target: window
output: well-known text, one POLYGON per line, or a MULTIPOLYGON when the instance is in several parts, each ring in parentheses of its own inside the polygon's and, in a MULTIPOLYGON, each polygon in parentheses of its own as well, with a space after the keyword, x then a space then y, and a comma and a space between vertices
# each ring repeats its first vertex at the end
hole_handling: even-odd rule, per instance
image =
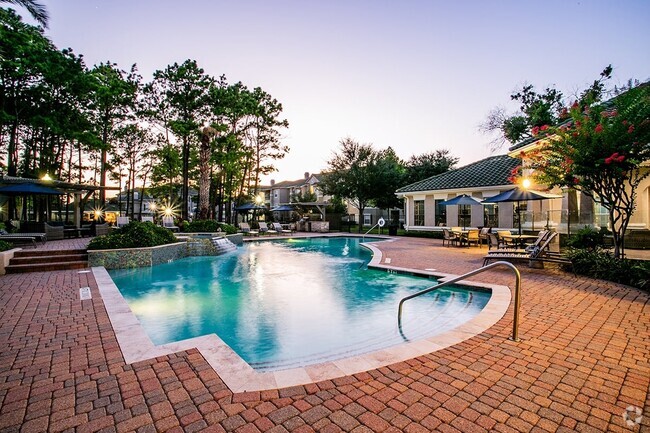
POLYGON ((370 214, 364 214, 364 225, 372 225, 372 215, 370 214))
POLYGON ((415 200, 414 203, 414 226, 424 226, 424 200, 415 200))
POLYGON ((446 226, 446 210, 447 206, 445 205, 441 205, 441 203, 446 200, 438 199, 440 200, 435 200, 435 225, 438 226, 446 226))
POLYGON ((471 222, 471 205, 458 205, 458 225, 463 227, 467 227, 471 222))
POLYGON ((484 226, 489 227, 498 227, 499 225, 498 209, 498 205, 494 204, 484 204, 484 226))

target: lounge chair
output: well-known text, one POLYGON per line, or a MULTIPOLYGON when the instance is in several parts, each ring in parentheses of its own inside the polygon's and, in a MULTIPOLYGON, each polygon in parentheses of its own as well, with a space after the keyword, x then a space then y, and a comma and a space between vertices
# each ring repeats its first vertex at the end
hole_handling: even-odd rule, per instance
POLYGON ((259 232, 257 230, 253 230, 251 229, 249 224, 242 221, 239 225, 240 230, 244 235, 253 236, 258 236, 259 232))
POLYGON ((47 236, 46 233, 8 233, 5 229, 0 229, 0 239, 7 240, 13 238, 22 238, 20 237, 29 238, 33 238, 38 241, 44 244, 47 240, 47 236))
POLYGON ((258 222, 259 229, 259 233, 263 235, 264 234, 268 234, 269 232, 269 228, 266 222, 258 222))
POLYGON ((486 266, 490 260, 524 261, 535 262, 550 262, 564 264, 571 264, 571 261, 557 253, 553 253, 547 250, 550 244, 557 234, 556 232, 552 232, 541 245, 533 248, 532 251, 520 250, 507 250, 491 251, 484 258, 483 266, 486 266))
POLYGON ((179 227, 174 224, 174 218, 171 216, 163 216, 162 221, 162 226, 165 228, 169 229, 174 232, 178 232, 179 231, 179 227))
POLYGON ((36 248, 36 243, 37 235, 41 240, 44 243, 45 234, 41 233, 30 234, 30 233, 11 234, 1 229, 0 234, 0 240, 14 244, 29 244, 36 248))
POLYGON ((123 217, 119 216, 121 217, 117 217, 116 226, 118 228, 120 228, 124 226, 129 224, 130 220, 129 221, 129 217, 123 217))
POLYGON ((272 223, 273 230, 274 230, 279 234, 292 234, 293 232, 292 230, 284 229, 280 223, 272 223))
POLYGON ((538 236, 534 242, 524 248, 516 249, 517 245, 510 243, 501 243, 497 250, 493 251, 489 251, 488 254, 511 253, 518 253, 522 254, 527 253, 531 253, 535 248, 540 247, 551 233, 551 232, 547 230, 543 230, 538 233, 538 236))

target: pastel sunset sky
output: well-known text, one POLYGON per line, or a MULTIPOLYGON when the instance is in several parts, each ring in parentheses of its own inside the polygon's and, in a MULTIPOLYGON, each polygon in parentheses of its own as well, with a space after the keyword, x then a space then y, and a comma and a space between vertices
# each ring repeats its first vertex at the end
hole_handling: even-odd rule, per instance
MULTIPOLYGON (((381 149, 392 146, 401 158, 447 148, 463 165, 491 155, 488 146, 491 138, 477 129, 492 108, 499 105, 515 111, 516 105, 509 102, 510 93, 528 81, 540 90, 553 85, 569 97, 596 79, 603 68, 611 63, 615 69, 611 84, 624 84, 629 78, 650 79, 650 1, 553 0, 549 1, 291 1, 43 0, 52 18, 46 34, 59 49, 69 47, 84 55, 87 65, 109 60, 126 70, 135 62, 147 82, 155 70, 192 58, 213 77, 225 74, 230 82, 241 81, 250 88, 260 86, 281 102, 291 127, 283 132, 283 141, 292 148, 285 159, 275 163, 280 171, 264 179, 289 180, 301 178, 304 172, 317 172, 324 169, 341 139, 348 136, 381 149)), ((18 11, 30 23, 25 10, 18 11)))

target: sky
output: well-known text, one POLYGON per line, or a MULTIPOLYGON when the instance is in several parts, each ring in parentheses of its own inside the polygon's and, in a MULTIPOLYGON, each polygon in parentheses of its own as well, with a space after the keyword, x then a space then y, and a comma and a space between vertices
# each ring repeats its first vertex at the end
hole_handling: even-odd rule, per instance
MULTIPOLYGON (((625 84, 629 78, 650 80, 650 1, 554 0, 550 1, 500 0, 454 1, 310 0, 304 1, 136 0, 41 0, 50 13, 50 24, 45 33, 59 49, 70 48, 83 55, 88 66, 111 60, 127 71, 134 62, 147 82, 155 71, 194 58, 207 74, 217 77, 224 73, 229 81, 262 88, 283 104, 283 114, 291 126, 282 132, 282 142, 290 147, 287 157, 274 163, 279 171, 264 178, 264 182, 300 179, 304 173, 324 170, 345 136, 381 149, 391 146, 402 159, 445 148, 460 159, 459 167, 489 156, 491 137, 478 129, 491 110, 499 105, 513 112, 517 107, 508 96, 526 83, 534 84, 539 92, 551 85, 570 97, 589 85, 609 63, 614 66, 612 84, 625 84)), ((24 10, 17 9, 27 22, 32 22, 24 10)))

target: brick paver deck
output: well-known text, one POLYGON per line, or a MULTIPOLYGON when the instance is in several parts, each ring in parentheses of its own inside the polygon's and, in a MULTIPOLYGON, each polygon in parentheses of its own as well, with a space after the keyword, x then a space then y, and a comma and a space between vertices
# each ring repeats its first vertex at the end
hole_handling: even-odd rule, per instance
MULTIPOLYGON (((402 363, 335 380, 278 390, 232 394, 196 349, 129 365, 125 364, 92 274, 69 271, 0 276, 0 432, 77 431, 81 432, 230 431, 241 433, 266 432, 411 432, 560 431, 603 432, 650 431, 650 296, 635 289, 552 270, 523 270, 521 342, 508 341, 512 323, 512 310, 488 331, 449 348, 402 363), (622 415, 628 405, 643 409, 642 426, 626 427, 622 415), (78 288, 91 286, 93 300, 79 301, 78 288)), ((459 274, 480 266, 485 250, 441 247, 441 240, 403 239, 380 246, 393 265, 459 274)), ((512 286, 512 275, 498 270, 477 276, 475 280, 512 286)))

